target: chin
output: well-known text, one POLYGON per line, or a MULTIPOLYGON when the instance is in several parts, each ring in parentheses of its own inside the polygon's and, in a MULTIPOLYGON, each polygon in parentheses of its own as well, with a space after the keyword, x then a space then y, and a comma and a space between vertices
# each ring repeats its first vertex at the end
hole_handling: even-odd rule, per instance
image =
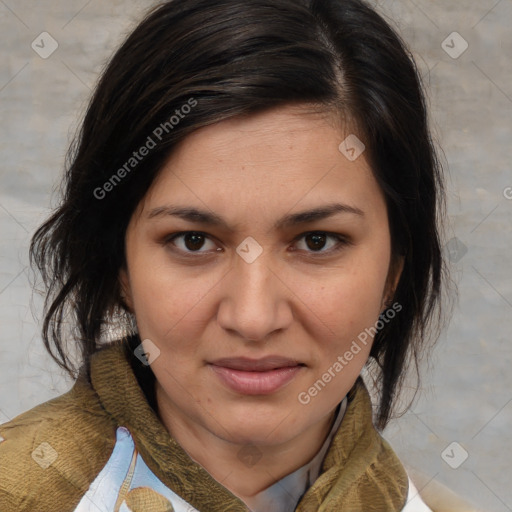
POLYGON ((219 433, 225 440, 236 445, 245 446, 257 446, 266 447, 274 445, 279 445, 285 443, 294 437, 288 428, 284 430, 278 429, 276 431, 275 425, 261 424, 261 423, 250 426, 245 426, 241 427, 234 425, 228 430, 235 433, 228 437, 224 429, 219 433))
MULTIPOLYGON (((217 422, 224 428, 215 427, 221 437, 226 438, 226 440, 237 444, 271 445, 285 442, 299 434, 301 430, 292 411, 278 406, 260 408, 253 404, 246 408, 235 410, 232 415, 222 415, 222 421, 217 422)), ((304 425, 305 430, 308 425, 304 425)))

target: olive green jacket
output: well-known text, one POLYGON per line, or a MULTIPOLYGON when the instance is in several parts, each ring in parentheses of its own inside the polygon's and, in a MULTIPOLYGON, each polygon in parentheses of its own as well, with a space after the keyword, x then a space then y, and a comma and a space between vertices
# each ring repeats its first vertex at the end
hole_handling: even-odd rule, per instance
MULTIPOLYGON (((0 425, 0 512, 163 512, 229 512, 247 512, 247 506, 218 482, 201 466, 192 460, 167 431, 152 407, 140 376, 134 369, 131 352, 125 343, 118 341, 106 346, 93 355, 89 366, 84 365, 71 390, 18 416, 10 422, 0 425)), ((402 511, 405 505, 409 486, 407 473, 392 449, 373 427, 370 396, 359 378, 348 396, 348 405, 341 425, 335 435, 324 460, 320 476, 302 497, 295 510, 299 512, 372 512, 402 511)))

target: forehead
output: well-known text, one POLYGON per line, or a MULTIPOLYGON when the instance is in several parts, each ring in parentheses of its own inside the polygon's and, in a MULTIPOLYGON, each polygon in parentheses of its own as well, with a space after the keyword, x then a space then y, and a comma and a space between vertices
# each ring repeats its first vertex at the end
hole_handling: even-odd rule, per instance
POLYGON ((270 215, 280 213, 283 208, 289 210, 295 205, 303 207, 342 201, 352 206, 379 209, 383 204, 382 193, 365 158, 364 152, 354 160, 348 159, 343 142, 348 139, 352 145, 356 134, 336 120, 333 113, 323 113, 302 107, 288 106, 250 116, 234 118, 199 129, 182 141, 169 158, 146 195, 143 208, 148 211, 176 200, 226 213, 235 210, 248 214, 258 207, 270 215))

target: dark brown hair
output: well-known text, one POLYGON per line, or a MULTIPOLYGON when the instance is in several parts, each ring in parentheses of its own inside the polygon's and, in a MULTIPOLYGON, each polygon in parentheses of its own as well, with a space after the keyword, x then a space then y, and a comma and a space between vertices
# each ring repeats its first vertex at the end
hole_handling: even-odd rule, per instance
POLYGON ((440 249, 439 224, 444 198, 441 170, 429 130, 425 99, 415 62, 401 39, 383 18, 361 0, 172 0, 158 6, 136 27, 109 62, 94 92, 80 130, 69 152, 61 205, 34 235, 30 250, 32 264, 41 272, 46 288, 45 317, 42 330, 45 345, 55 361, 73 375, 75 371, 66 347, 65 322, 75 326, 74 337, 83 363, 101 346, 104 328, 123 311, 118 274, 124 264, 124 235, 132 214, 177 144, 196 129, 230 118, 293 103, 315 105, 338 114, 341 119, 351 119, 356 133, 366 146, 366 156, 387 200, 394 257, 404 256, 404 270, 393 298, 403 309, 376 334, 370 359, 379 370, 380 405, 376 424, 381 428, 386 425, 409 358, 416 363, 438 320, 444 263, 440 249), (156 146, 138 161, 129 161, 151 136, 156 146))

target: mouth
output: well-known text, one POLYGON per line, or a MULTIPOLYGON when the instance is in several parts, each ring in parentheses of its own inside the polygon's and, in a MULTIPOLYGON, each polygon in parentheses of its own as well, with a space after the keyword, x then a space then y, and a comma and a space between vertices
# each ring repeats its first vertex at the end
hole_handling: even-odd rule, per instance
POLYGON ((267 395, 278 391, 288 384, 304 369, 306 365, 295 360, 278 356, 271 356, 260 359, 238 358, 222 358, 214 361, 208 364, 221 382, 231 390, 237 393, 247 395, 267 395))
POLYGON ((253 359, 241 357, 237 358, 224 358, 216 360, 211 363, 212 365, 241 371, 254 372, 264 372, 284 368, 288 368, 298 366, 306 366, 296 360, 278 356, 269 356, 261 359, 253 359))

